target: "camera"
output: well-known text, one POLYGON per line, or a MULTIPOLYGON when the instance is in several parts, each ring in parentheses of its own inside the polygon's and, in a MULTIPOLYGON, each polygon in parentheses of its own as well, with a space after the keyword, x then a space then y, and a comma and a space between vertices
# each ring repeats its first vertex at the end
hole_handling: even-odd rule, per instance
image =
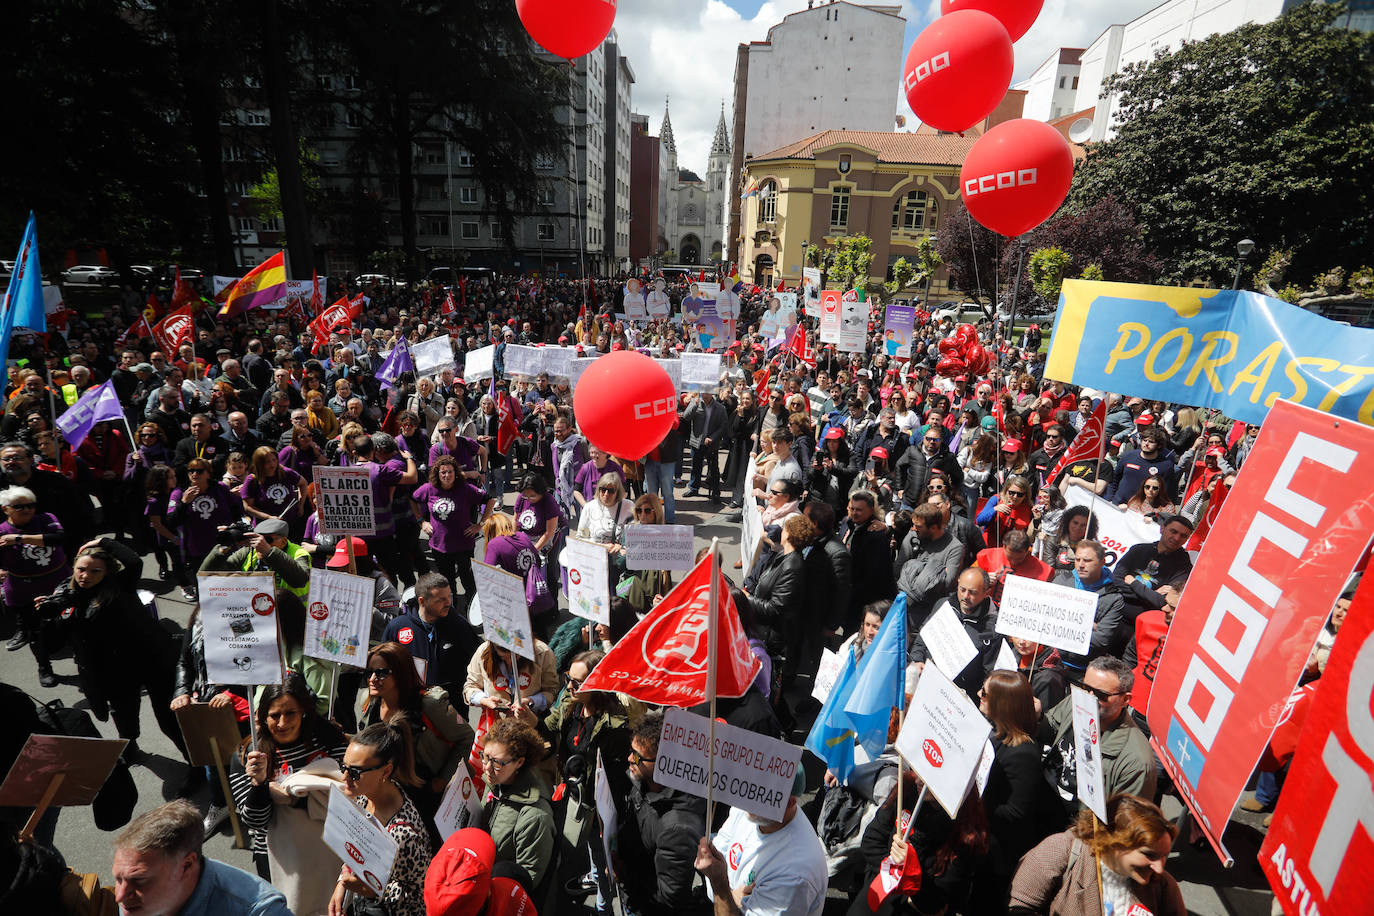
POLYGON ((220 531, 217 540, 218 545, 230 547, 235 547, 252 535, 252 528, 249 523, 242 521, 236 521, 220 531))

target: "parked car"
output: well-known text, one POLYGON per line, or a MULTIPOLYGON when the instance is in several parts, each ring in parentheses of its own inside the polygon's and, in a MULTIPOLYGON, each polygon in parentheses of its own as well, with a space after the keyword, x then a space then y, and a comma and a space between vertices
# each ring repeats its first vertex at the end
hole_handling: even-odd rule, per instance
POLYGON ((110 267, 98 265, 78 265, 63 271, 62 276, 64 281, 71 284, 84 284, 88 285, 114 283, 119 281, 119 272, 110 267))
POLYGON ((397 285, 393 278, 387 275, 370 273, 368 274, 361 274, 354 278, 354 285, 360 287, 374 286, 389 287, 397 285))

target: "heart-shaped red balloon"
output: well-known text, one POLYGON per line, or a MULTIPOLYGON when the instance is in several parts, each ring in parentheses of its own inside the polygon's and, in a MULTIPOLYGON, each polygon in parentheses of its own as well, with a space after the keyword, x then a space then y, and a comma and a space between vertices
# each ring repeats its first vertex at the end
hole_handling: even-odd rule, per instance
POLYGON ((957 356, 946 356, 938 361, 935 370, 938 375, 948 378, 956 376, 966 371, 967 367, 965 360, 957 356))

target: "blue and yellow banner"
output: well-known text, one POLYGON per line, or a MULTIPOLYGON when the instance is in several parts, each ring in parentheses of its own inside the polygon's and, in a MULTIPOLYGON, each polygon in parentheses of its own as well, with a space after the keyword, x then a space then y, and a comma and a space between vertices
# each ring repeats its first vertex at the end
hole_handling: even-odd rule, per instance
POLYGON ((1275 401, 1281 398, 1374 426, 1374 331, 1351 327, 1259 293, 1076 280, 1064 281, 1045 373, 1047 378, 1129 395, 1218 409, 1230 417, 1259 425, 1275 401))

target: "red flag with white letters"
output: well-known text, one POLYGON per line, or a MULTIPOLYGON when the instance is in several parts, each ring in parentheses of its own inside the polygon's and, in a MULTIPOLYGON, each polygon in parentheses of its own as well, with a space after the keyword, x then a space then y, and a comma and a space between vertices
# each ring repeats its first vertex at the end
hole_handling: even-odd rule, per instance
POLYGON ((151 328, 152 335, 158 347, 170 358, 174 357, 180 345, 193 341, 194 319, 190 306, 183 306, 166 315, 151 328))
POLYGON ((1043 482, 1047 484, 1052 483, 1065 468, 1078 461, 1097 457, 1102 450, 1102 441, 1106 410, 1106 396, 1101 397, 1091 416, 1043 482))

